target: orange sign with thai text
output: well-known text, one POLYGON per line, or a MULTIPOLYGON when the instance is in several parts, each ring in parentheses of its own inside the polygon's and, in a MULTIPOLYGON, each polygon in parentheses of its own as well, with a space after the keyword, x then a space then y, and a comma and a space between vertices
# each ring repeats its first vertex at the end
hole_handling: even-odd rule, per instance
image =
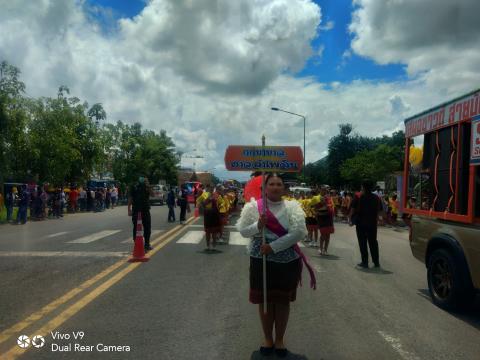
POLYGON ((303 153, 300 147, 294 146, 267 146, 231 145, 227 147, 225 155, 225 161, 226 169, 232 171, 251 171, 280 172, 300 172, 303 164, 303 153))

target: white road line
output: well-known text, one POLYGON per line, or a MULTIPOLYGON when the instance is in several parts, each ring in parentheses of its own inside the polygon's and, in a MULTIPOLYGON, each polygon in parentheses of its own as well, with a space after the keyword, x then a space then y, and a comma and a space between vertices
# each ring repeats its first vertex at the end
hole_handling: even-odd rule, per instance
POLYGON ((312 264, 312 266, 315 270, 318 273, 322 273, 327 271, 323 269, 320 265, 316 264, 312 264))
POLYGON ((230 235, 228 244, 231 245, 248 245, 250 242, 250 238, 245 238, 238 232, 231 232, 230 235))
POLYGON ((178 244, 198 244, 200 243, 204 236, 204 232, 202 231, 188 231, 182 238, 177 241, 178 244))
POLYGON ((70 251, 24 251, 20 252, 10 251, 0 251, 0 257, 125 257, 129 255, 128 253, 124 252, 104 252, 70 251))
MULTIPOLYGON (((192 224, 194 225, 189 225, 189 227, 196 228, 202 228, 203 230, 204 226, 205 225, 199 224, 192 224)), ((226 225, 225 227, 224 225, 224 229, 232 230, 236 230, 236 226, 230 225, 226 225)))
POLYGON ((115 234, 122 231, 120 230, 104 230, 78 239, 71 241, 67 242, 70 243, 79 243, 84 244, 93 242, 114 234, 115 234))
POLYGON ((47 236, 47 238, 51 238, 56 237, 67 234, 69 232, 64 231, 66 232, 61 232, 52 234, 47 236))
MULTIPOLYGON (((166 231, 164 230, 153 230, 151 233, 151 240, 153 240, 153 237, 158 234, 166 231)), ((132 236, 131 236, 126 239, 121 241, 122 244, 129 243, 133 243, 133 239, 132 236)))
POLYGON ((390 344, 395 351, 405 360, 420 360, 420 358, 416 355, 415 354, 404 349, 402 344, 401 343, 400 339, 394 337, 382 331, 378 331, 378 332, 386 342, 390 344))

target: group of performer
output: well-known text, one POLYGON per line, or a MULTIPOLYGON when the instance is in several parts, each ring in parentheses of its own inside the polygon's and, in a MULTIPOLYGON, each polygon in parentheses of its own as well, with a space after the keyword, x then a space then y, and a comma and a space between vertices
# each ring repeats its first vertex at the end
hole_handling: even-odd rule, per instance
MULTIPOLYGON (((263 355, 269 355, 275 352, 278 357, 286 357, 288 352, 284 342, 284 336, 289 317, 290 303, 296 299, 296 290, 301 278, 302 262, 310 273, 310 284, 314 289, 316 283, 313 269, 296 243, 304 240, 312 246, 319 246, 320 255, 327 255, 330 237, 334 230, 335 203, 325 187, 304 196, 294 196, 286 190, 282 177, 273 173, 266 176, 266 204, 260 199, 245 199, 245 203, 237 223, 237 227, 242 236, 252 238, 249 246, 250 262, 250 302, 258 304, 260 317, 265 338, 259 352, 263 355), (267 309, 263 304, 262 256, 266 254, 267 264, 266 274, 267 298, 267 309), (261 234, 264 230, 266 242, 263 246, 261 234), (267 207, 263 216, 263 206, 267 207), (275 337, 272 336, 275 327, 275 337)), ((222 236, 230 215, 236 208, 238 197, 236 192, 227 190, 222 186, 218 186, 214 189, 210 184, 200 189, 196 202, 199 214, 203 215, 207 252, 215 251, 216 244, 222 236)))
POLYGON ((205 188, 200 187, 198 196, 196 200, 196 206, 199 210, 199 214, 203 216, 206 241, 207 246, 206 251, 214 251, 219 240, 225 238, 224 228, 228 223, 231 214, 236 208, 238 201, 238 196, 236 192, 227 190, 222 186, 217 186, 214 190, 211 185, 207 185, 205 188))
POLYGON ((330 240, 330 236, 334 233, 334 219, 336 206, 335 205, 334 198, 330 196, 326 187, 322 187, 319 191, 315 190, 308 194, 295 194, 295 196, 289 195, 284 196, 286 200, 294 200, 299 202, 305 214, 305 221, 308 233, 305 242, 312 247, 319 247, 318 253, 321 255, 328 255, 328 248, 330 240))

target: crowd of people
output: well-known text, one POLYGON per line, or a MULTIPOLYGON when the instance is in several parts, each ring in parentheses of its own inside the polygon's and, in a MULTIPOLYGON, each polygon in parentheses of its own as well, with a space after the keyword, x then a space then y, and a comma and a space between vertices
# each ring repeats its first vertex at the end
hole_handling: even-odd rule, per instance
POLYGON ((28 209, 30 209, 30 220, 44 220, 50 218, 62 218, 65 212, 91 211, 98 212, 113 208, 117 205, 120 198, 119 189, 115 186, 103 188, 72 187, 70 188, 60 187, 53 189, 47 186, 20 187, 18 188, 14 186, 8 189, 3 199, 3 204, 0 205, 0 210, 3 205, 6 209, 6 218, 7 222, 15 224, 26 224, 28 217, 28 209), (18 207, 17 215, 14 219, 14 207, 18 207))
POLYGON ((229 190, 222 186, 218 186, 214 189, 211 185, 207 185, 206 188, 200 187, 196 199, 196 208, 198 209, 199 215, 203 215, 204 221, 204 226, 206 237, 206 251, 214 251, 219 240, 225 240, 224 226, 228 224, 228 221, 232 213, 236 210, 238 202, 238 192, 234 190, 229 190))

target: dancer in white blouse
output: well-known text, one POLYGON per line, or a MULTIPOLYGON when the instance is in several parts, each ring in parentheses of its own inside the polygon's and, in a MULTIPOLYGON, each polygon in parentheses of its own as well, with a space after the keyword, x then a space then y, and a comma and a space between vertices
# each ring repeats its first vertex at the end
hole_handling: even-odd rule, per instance
MULTIPOLYGON (((301 279, 302 260, 309 267, 297 244, 307 233, 305 222, 305 215, 298 202, 282 200, 285 191, 283 181, 276 173, 270 173, 266 179, 267 214, 263 215, 263 200, 251 201, 244 206, 237 227, 241 234, 252 239, 249 247, 250 261, 250 291, 249 298, 250 302, 259 305, 259 312, 265 339, 260 351, 264 356, 275 352, 278 357, 285 357, 288 352, 285 346, 284 337, 289 317, 290 303, 296 299, 296 290, 301 279), (267 312, 264 311, 263 298, 263 276, 262 257, 265 253, 267 261, 267 312), (261 231, 265 228, 266 245, 262 245, 261 231), (275 326, 275 339, 273 339, 273 330, 275 326)), ((312 278, 311 285, 315 287, 313 272, 310 267, 309 270, 312 278)))

